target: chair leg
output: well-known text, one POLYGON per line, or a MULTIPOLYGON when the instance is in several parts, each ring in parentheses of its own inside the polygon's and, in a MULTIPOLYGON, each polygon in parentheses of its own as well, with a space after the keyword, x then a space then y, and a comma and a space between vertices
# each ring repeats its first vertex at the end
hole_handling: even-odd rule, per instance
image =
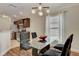
POLYGON ((68 52, 67 56, 70 56, 71 52, 70 50, 69 53, 68 52))

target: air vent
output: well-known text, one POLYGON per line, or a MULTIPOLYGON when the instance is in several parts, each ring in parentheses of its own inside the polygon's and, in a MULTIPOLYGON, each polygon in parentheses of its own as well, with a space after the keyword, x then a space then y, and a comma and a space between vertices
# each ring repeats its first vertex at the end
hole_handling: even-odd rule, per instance
POLYGON ((12 4, 9 4, 8 7, 16 8, 16 6, 12 4))

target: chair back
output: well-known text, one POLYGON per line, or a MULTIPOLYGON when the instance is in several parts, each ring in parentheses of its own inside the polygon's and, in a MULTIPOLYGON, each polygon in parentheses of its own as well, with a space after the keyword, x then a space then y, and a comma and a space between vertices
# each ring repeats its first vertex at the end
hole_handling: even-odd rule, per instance
POLYGON ((71 52, 71 46, 73 38, 73 33, 71 36, 70 47, 69 45, 68 55, 66 56, 69 56, 71 52))
POLYGON ((21 32, 20 33, 20 49, 28 49, 30 44, 29 42, 30 40, 30 32, 27 32, 23 31, 21 32))
POLYGON ((30 36, 29 32, 21 32, 20 35, 20 42, 25 42, 30 40, 30 36))
POLYGON ((36 38, 37 36, 36 32, 32 32, 31 35, 32 33, 32 38, 36 38))
POLYGON ((68 38, 65 43, 62 51, 61 56, 69 56, 70 54, 71 45, 73 37, 73 34, 71 34, 68 38))

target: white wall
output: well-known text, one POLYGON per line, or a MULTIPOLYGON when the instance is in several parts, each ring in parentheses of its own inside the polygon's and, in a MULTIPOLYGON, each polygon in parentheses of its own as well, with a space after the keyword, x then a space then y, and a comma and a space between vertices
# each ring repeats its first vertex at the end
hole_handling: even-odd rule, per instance
MULTIPOLYGON (((67 38, 72 32, 74 35, 74 36, 72 44, 72 50, 78 50, 79 52, 79 4, 78 6, 74 6, 69 8, 65 8, 65 9, 67 12, 65 14, 64 27, 65 34, 65 38, 67 38)), ((64 43, 66 39, 64 39, 63 41, 64 43)))
POLYGON ((0 55, 4 55, 10 48, 11 47, 10 44, 11 46, 11 42, 10 38, 11 40, 10 31, 7 32, 0 32, 0 55))
POLYGON ((31 30, 31 32, 37 32, 37 34, 38 36, 45 33, 45 17, 44 16, 42 17, 37 15, 33 15, 29 18, 31 18, 30 26, 31 30))
POLYGON ((0 32, 5 31, 9 31, 10 29, 11 19, 7 16, 4 17, 0 16, 0 32))
POLYGON ((11 19, 8 17, 1 17, 0 15, 0 55, 4 55, 10 48, 11 42, 11 35, 10 37, 11 33, 10 28, 11 23, 11 19))

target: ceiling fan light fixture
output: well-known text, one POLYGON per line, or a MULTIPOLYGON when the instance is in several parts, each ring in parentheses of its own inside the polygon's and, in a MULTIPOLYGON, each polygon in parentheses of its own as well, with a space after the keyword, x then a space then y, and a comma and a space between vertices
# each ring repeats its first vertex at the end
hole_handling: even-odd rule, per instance
POLYGON ((36 10, 34 9, 32 9, 32 14, 35 14, 36 12, 36 10))
POLYGON ((39 5, 36 7, 32 7, 32 14, 38 13, 39 16, 43 16, 44 12, 42 11, 44 11, 48 14, 50 11, 48 6, 42 6, 42 4, 40 2, 39 5))
POLYGON ((42 6, 40 4, 38 7, 38 10, 42 10, 42 6))
POLYGON ((43 16, 43 12, 41 11, 39 11, 38 14, 39 16, 43 16))
POLYGON ((50 13, 50 10, 48 9, 45 11, 48 13, 50 13))

